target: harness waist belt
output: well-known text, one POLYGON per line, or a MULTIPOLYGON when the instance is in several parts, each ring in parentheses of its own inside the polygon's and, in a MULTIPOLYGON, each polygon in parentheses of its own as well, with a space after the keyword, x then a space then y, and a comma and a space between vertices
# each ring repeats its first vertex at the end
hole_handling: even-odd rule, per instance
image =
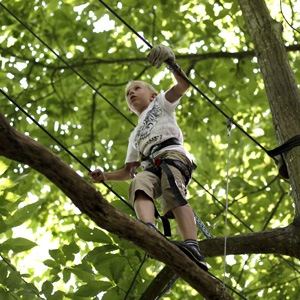
POLYGON ((174 145, 181 145, 180 141, 176 138, 171 138, 167 140, 166 140, 159 144, 155 145, 154 145, 150 148, 149 155, 147 156, 141 155, 141 160, 143 161, 148 159, 153 153, 162 149, 169 146, 174 145))

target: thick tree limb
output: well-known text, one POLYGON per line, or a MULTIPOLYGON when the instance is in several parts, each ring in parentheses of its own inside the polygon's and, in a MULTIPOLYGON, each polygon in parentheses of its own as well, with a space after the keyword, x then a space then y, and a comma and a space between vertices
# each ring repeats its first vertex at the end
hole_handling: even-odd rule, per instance
MULTIPOLYGON (((265 254, 274 253, 284 255, 286 255, 300 259, 300 220, 296 219, 294 223, 284 228, 275 229, 266 231, 235 236, 227 238, 227 242, 226 251, 228 255, 241 254, 265 254)), ((175 274, 173 270, 166 266, 157 276, 148 287, 141 299, 154 300, 155 291, 159 293, 158 288, 164 288, 174 275, 175 274)), ((207 257, 224 256, 224 238, 214 238, 212 239, 207 239, 200 242, 201 252, 207 257)))
MULTIPOLYGON (((265 254, 274 253, 291 256, 300 259, 300 226, 294 223, 286 227, 260 232, 234 236, 227 238, 227 254, 265 254)), ((216 238, 212 239, 208 239, 204 240, 199 244, 204 255, 208 257, 211 257, 223 255, 224 251, 224 238, 216 238)))
MULTIPOLYGON (((171 268, 161 281, 161 287, 165 285, 175 272, 189 283, 205 297, 210 298, 220 296, 222 289, 221 284, 201 270, 175 247, 165 239, 142 224, 119 212, 107 202, 95 188, 84 180, 72 169, 46 148, 12 128, 0 113, 0 155, 28 165, 43 174, 63 191, 83 213, 87 214, 99 226, 121 237, 131 241, 146 251, 153 257, 165 263, 171 268)), ((292 256, 300 259, 300 222, 296 222, 287 227, 263 232, 246 234, 227 238, 227 254, 275 253, 292 256)), ((224 243, 224 238, 206 239, 200 243, 203 254, 208 257, 223 255, 224 243)))
POLYGON ((11 127, 0 112, 0 155, 4 156, 8 158, 28 165, 39 172, 44 175, 66 194, 79 209, 88 216, 99 226, 115 234, 132 242, 149 253, 152 257, 161 261, 166 264, 175 272, 201 294, 205 299, 233 299, 228 293, 223 293, 223 288, 221 283, 198 267, 175 246, 162 236, 141 223, 123 214, 110 205, 95 188, 81 177, 57 156, 43 146, 11 127))
MULTIPOLYGON (((257 56, 254 50, 248 50, 250 51, 228 52, 221 51, 219 52, 199 53, 193 54, 176 54, 178 61, 186 60, 194 62, 198 62, 207 60, 222 59, 243 59, 257 56)), ((140 62, 146 62, 148 58, 144 56, 142 57, 125 58, 115 59, 102 59, 94 58, 86 59, 82 61, 78 62, 74 62, 70 64, 73 68, 78 68, 90 66, 102 65, 125 64, 140 62)), ((0 51, 3 56, 13 56, 21 60, 30 62, 37 66, 45 67, 48 69, 60 70, 61 69, 68 69, 68 66, 57 66, 46 64, 42 62, 38 62, 31 57, 21 56, 11 49, 4 48, 0 46, 0 51)), ((296 44, 297 45, 292 45, 286 46, 286 52, 295 52, 300 51, 300 45, 296 44)))

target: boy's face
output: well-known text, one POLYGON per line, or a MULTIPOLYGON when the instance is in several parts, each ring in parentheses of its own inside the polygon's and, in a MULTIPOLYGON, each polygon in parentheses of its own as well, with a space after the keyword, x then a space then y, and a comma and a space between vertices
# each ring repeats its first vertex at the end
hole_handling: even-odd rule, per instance
POLYGON ((133 82, 128 88, 126 93, 126 97, 128 105, 130 110, 138 115, 140 115, 149 105, 155 98, 157 95, 156 93, 151 91, 147 86, 142 83, 137 82, 133 82))

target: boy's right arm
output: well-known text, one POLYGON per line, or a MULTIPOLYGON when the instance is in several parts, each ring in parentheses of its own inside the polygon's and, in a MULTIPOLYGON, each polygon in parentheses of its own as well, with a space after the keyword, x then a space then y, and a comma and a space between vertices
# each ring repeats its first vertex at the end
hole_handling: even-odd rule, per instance
POLYGON ((123 168, 116 171, 110 172, 102 172, 100 169, 96 169, 96 170, 89 173, 88 174, 92 180, 95 183, 107 181, 123 181, 131 179, 135 176, 136 172, 135 173, 136 168, 141 164, 138 162, 129 162, 131 163, 126 163, 124 167, 123 168))

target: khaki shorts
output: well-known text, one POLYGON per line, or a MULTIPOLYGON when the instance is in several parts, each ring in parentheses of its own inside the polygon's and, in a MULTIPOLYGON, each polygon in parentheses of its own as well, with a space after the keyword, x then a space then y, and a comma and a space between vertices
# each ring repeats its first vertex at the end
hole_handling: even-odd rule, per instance
MULTIPOLYGON (((129 190, 129 198, 132 204, 134 204, 136 191, 142 191, 146 193, 153 201, 158 198, 162 196, 163 201, 162 205, 163 213, 167 218, 174 218, 172 210, 181 205, 175 197, 169 184, 168 178, 163 171, 161 178, 158 176, 148 171, 143 171, 138 173, 131 183, 129 190)), ((185 178, 178 169, 174 167, 169 165, 169 167, 173 174, 176 183, 180 192, 185 199, 186 197, 186 193, 185 178)), ((161 159, 165 158, 178 160, 186 164, 190 164, 189 159, 185 155, 180 152, 173 151, 169 151, 160 156, 161 159)))

